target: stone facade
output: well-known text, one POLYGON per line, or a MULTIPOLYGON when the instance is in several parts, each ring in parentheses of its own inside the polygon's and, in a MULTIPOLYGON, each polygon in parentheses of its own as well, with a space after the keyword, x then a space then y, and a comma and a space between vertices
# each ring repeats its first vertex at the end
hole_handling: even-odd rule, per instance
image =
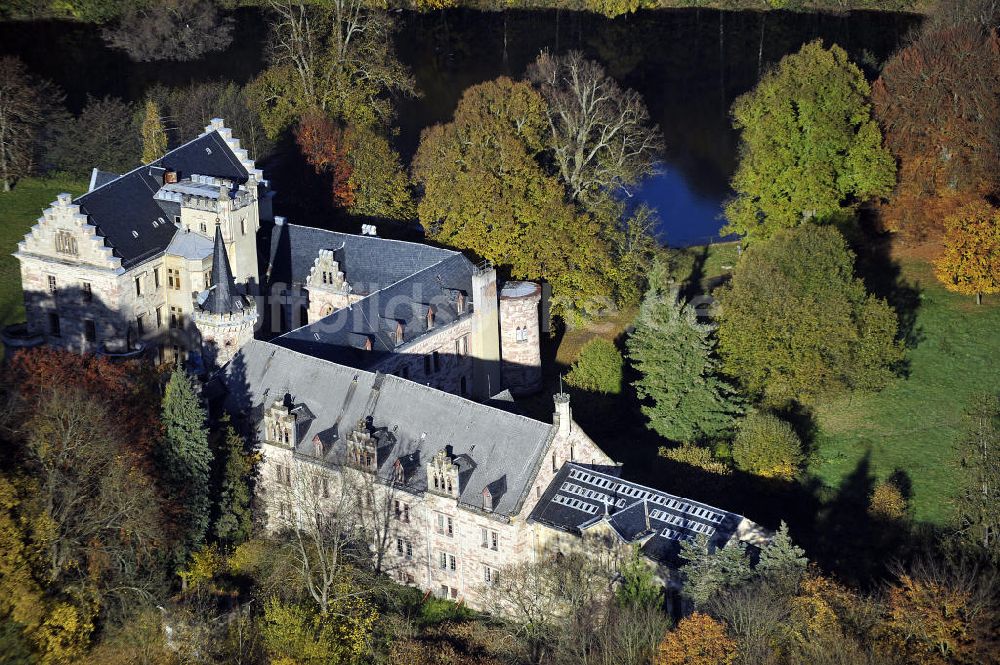
MULTIPOLYGON (((262 176, 220 119, 214 119, 201 137, 216 132, 249 175, 245 183, 199 174, 180 174, 151 165, 121 177, 126 178, 143 177, 147 188, 150 182, 162 183, 161 189, 150 194, 162 216, 152 219, 148 228, 133 221, 132 239, 139 246, 147 235, 174 239, 166 246, 125 263, 99 226, 103 218, 92 219, 69 194, 60 194, 18 246, 15 256, 20 263, 26 314, 26 332, 51 345, 79 352, 94 352, 119 357, 153 355, 160 361, 185 360, 190 352, 201 352, 201 335, 192 320, 198 295, 210 287, 212 234, 220 225, 240 288, 252 293, 257 281, 256 235, 260 225, 259 184, 262 176)), ((212 341, 240 344, 252 335, 253 327, 226 320, 212 341)), ((86 196, 118 196, 114 180, 86 196)))
POLYGON ((314 509, 339 512, 345 502, 369 514, 357 518, 369 526, 379 513, 387 516, 382 537, 373 544, 373 552, 382 562, 382 569, 401 583, 413 585, 442 597, 460 600, 475 608, 483 608, 483 592, 505 566, 534 560, 551 542, 551 534, 540 535, 537 530, 546 528, 526 520, 557 469, 572 458, 615 470, 617 465, 571 420, 568 395, 557 395, 555 413, 544 450, 516 514, 506 515, 494 512, 490 492, 484 491, 481 505, 467 505, 458 501, 459 472, 448 473, 452 464, 444 450, 412 473, 428 473, 427 491, 415 492, 373 475, 366 464, 355 461, 339 465, 324 464, 312 456, 292 449, 297 424, 286 406, 276 403, 263 414, 259 495, 265 505, 268 529, 279 529, 307 520, 314 509), (370 491, 374 499, 368 507, 357 506, 370 491), (443 479, 435 489, 434 474, 443 479), (349 494, 353 500, 338 495, 349 494))
POLYGON ((541 387, 542 380, 541 371, 539 309, 541 297, 541 286, 531 282, 507 282, 500 293, 499 311, 501 336, 501 351, 503 359, 503 374, 505 385, 516 395, 536 393, 541 387))

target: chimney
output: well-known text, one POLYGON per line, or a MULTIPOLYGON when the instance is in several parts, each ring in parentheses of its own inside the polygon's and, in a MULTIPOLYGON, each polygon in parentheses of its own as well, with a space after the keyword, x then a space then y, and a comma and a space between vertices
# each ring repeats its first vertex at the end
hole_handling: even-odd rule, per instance
POLYGON ((163 174, 163 184, 172 184, 177 183, 178 179, 178 173, 174 170, 166 170, 163 174))
POLYGON ((570 405, 570 397, 568 393, 561 392, 554 395, 555 410, 553 416, 553 424, 558 425, 558 432, 560 436, 568 436, 572 431, 572 415, 570 405))

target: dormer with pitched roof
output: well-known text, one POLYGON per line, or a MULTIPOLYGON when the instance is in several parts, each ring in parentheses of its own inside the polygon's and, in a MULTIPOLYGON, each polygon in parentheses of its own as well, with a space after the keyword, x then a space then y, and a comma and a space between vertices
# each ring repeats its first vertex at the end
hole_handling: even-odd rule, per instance
POLYGON ((427 472, 427 491, 457 499, 461 493, 460 480, 460 467, 446 449, 440 449, 426 466, 427 472))

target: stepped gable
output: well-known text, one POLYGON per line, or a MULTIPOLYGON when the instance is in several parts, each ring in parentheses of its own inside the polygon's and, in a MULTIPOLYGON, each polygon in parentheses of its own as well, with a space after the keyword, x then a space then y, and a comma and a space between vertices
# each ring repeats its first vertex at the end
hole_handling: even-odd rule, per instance
POLYGON ((106 243, 121 260, 123 269, 128 269, 163 252, 169 244, 177 230, 173 222, 174 210, 167 210, 153 197, 163 184, 164 170, 176 170, 183 178, 193 173, 227 179, 239 183, 247 182, 250 174, 219 131, 211 131, 167 153, 160 159, 112 179, 104 172, 96 172, 92 179, 93 189, 74 200, 106 243))
POLYGON ((264 410, 287 395, 294 408, 308 409, 309 415, 293 443, 295 455, 333 465, 344 464, 348 437, 361 422, 372 438, 378 440, 378 475, 387 481, 397 478, 396 473, 402 468, 404 488, 418 493, 428 490, 426 465, 443 449, 459 470, 458 503, 469 510, 483 511, 483 490, 488 488, 492 498, 492 513, 511 517, 519 512, 552 433, 552 426, 394 376, 371 373, 307 356, 271 343, 255 340, 248 342, 215 378, 220 384, 212 390, 224 390, 226 410, 234 414, 245 414, 252 419, 259 440, 263 440, 262 421, 264 410))
POLYGON ((296 225, 284 222, 271 226, 268 242, 267 262, 262 273, 268 275, 270 284, 304 285, 321 250, 332 251, 353 292, 360 295, 366 295, 387 287, 411 275, 459 253, 422 244, 361 235, 350 234, 296 225))
POLYGON ((653 560, 671 566, 682 564, 679 556, 682 541, 693 541, 698 535, 704 535, 712 548, 722 547, 733 538, 758 544, 764 535, 759 527, 740 515, 634 483, 568 462, 557 473, 533 510, 529 520, 560 530, 580 534, 605 526, 609 527, 621 542, 638 544, 643 554, 653 560))
POLYGON ((472 313, 472 276, 475 268, 461 253, 416 243, 340 233, 286 224, 276 224, 272 232, 270 259, 266 270, 271 284, 304 284, 321 250, 331 250, 353 294, 365 296, 350 307, 342 308, 319 320, 275 338, 272 342, 305 354, 362 369, 372 368, 391 354, 405 353, 408 346, 430 331, 450 324, 472 313), (397 323, 402 323, 403 340, 396 339, 397 323), (434 311, 428 318, 428 308, 434 311))

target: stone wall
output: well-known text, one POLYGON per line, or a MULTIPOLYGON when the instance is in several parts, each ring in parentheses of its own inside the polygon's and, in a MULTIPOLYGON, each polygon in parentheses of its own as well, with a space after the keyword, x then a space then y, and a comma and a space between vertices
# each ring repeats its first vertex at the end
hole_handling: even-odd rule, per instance
POLYGON ((541 286, 530 282, 508 282, 500 293, 499 308, 501 354, 503 359, 503 375, 505 384, 515 395, 530 394, 538 391, 541 387, 541 366, 539 312, 539 305, 541 297, 541 286))

